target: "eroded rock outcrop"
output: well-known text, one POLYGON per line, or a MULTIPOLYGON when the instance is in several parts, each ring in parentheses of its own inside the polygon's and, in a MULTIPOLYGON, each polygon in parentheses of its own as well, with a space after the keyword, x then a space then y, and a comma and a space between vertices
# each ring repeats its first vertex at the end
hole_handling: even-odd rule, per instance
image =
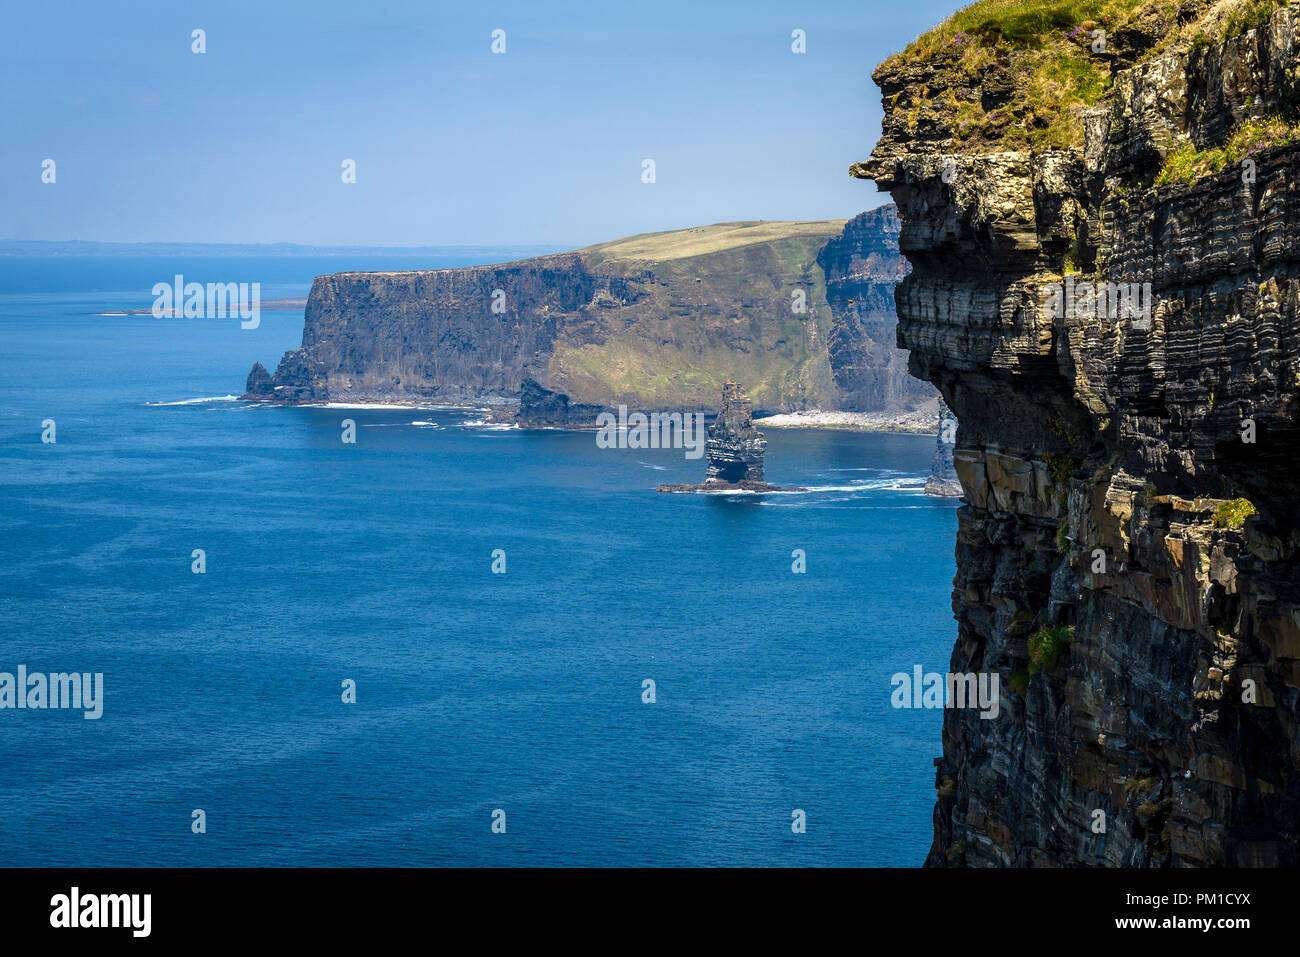
POLYGON ((885 133, 869 162, 853 168, 892 193, 903 221, 899 244, 914 268, 897 290, 899 344, 910 350, 912 372, 936 384, 959 419, 955 465, 968 503, 960 509, 953 602, 959 629, 950 670, 1002 672, 1003 703, 997 721, 960 709, 946 710, 930 865, 1295 865, 1300 862, 1300 479, 1300 192, 1294 179, 1300 147, 1284 140, 1260 143, 1226 168, 1180 182, 1168 175, 1172 159, 1216 158, 1235 132, 1274 113, 1293 124, 1300 104, 1300 7, 1278 9, 1255 29, 1223 36, 1224 3, 1140 7, 1129 21, 1108 25, 1110 43, 1099 60, 1114 77, 1109 94, 1078 114, 1079 144, 1039 149, 997 139, 1016 122, 1031 135, 1057 118, 1035 117, 1030 83, 1016 84, 1016 50, 991 55, 989 68, 973 78, 954 69, 957 45, 983 41, 962 32, 931 57, 893 57, 874 76, 885 95, 885 133), (1045 309, 1045 291, 1069 272, 1081 283, 1150 283, 1155 302, 1147 326, 1130 315, 1045 309), (982 101, 989 111, 975 135, 962 123, 982 101))
POLYGON ((738 383, 726 383, 723 387, 719 414, 709 430, 706 445, 706 456, 708 464, 707 480, 737 483, 743 481, 764 482, 763 462, 767 443, 761 432, 752 423, 752 403, 738 383))
POLYGON ((596 418, 606 410, 603 406, 571 403, 567 395, 546 389, 531 378, 525 378, 521 387, 519 408, 514 420, 523 428, 565 428, 588 429, 597 427, 596 418))
POLYGON ((736 491, 766 492, 777 491, 803 491, 766 484, 764 476, 764 459, 767 442, 762 433, 752 423, 752 402, 739 383, 728 382, 723 385, 719 415, 709 427, 705 448, 707 464, 706 482, 696 485, 660 485, 657 490, 664 492, 703 492, 736 491))
POLYGON ((924 490, 926 494, 941 497, 957 497, 963 494, 962 486, 955 469, 953 456, 957 425, 956 419, 946 404, 940 399, 935 453, 933 457, 931 472, 925 484, 924 490))
POLYGON ((252 400, 266 400, 274 398, 274 388, 271 375, 259 361, 255 363, 247 378, 245 392, 241 398, 252 400))

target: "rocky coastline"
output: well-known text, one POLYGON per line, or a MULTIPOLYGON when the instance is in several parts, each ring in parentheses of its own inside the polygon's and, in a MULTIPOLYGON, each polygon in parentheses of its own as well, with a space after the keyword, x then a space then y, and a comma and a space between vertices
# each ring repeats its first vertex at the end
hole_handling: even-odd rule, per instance
POLYGON ((244 399, 282 404, 379 403, 482 404, 515 400, 527 379, 580 405, 680 411, 710 407, 723 380, 746 381, 759 407, 779 413, 823 409, 904 415, 934 400, 933 387, 906 374, 906 357, 896 344, 893 288, 907 268, 897 249, 897 217, 888 205, 846 221, 729 223, 627 238, 569 252, 496 265, 411 272, 341 273, 317 278, 306 302, 302 345, 284 355, 272 371, 258 362, 247 377, 244 399))

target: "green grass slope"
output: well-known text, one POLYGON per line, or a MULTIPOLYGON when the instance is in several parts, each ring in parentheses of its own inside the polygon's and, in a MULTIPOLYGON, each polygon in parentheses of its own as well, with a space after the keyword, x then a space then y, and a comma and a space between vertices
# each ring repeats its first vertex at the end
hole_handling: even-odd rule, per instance
POLYGON ((841 233, 845 220, 807 222, 740 222, 628 237, 577 251, 594 274, 628 281, 626 294, 603 290, 560 330, 549 369, 552 386, 588 401, 609 404, 632 400, 648 407, 715 406, 723 381, 742 382, 757 406, 770 410, 833 406, 835 398, 827 347, 831 316, 826 300, 825 279, 815 257, 827 240, 841 233), (807 311, 796 314, 791 303, 795 290, 803 290, 807 311))

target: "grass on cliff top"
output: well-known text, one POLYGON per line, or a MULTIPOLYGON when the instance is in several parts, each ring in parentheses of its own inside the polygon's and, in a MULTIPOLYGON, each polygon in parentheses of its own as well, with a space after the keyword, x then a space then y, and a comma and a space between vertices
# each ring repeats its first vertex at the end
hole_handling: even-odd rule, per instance
POLYGON ((586 247, 579 251, 593 263, 621 260, 661 262, 711 254, 751 245, 798 237, 830 238, 841 233, 847 220, 768 222, 762 221, 724 223, 694 228, 636 235, 586 247))
POLYGON ((830 320, 824 274, 816 259, 827 238, 843 230, 837 223, 730 224, 618 240, 580 253, 604 274, 635 273, 651 263, 657 282, 636 284, 637 293, 618 309, 587 309, 584 323, 563 328, 556 334, 549 374, 586 400, 614 404, 623 401, 649 408, 712 407, 724 380, 743 382, 756 406, 771 409, 817 407, 835 397, 830 371, 826 330, 830 320), (807 314, 791 311, 791 289, 798 287, 807 293, 807 314), (610 246, 619 255, 596 260, 610 246))
POLYGON ((1006 0, 979 0, 959 10, 941 24, 916 39, 900 55, 903 60, 927 59, 944 50, 961 53, 971 44, 986 47, 1001 41, 1011 48, 1032 49, 1059 45, 1058 38, 1089 22, 1103 28, 1117 23, 1142 4, 1144 0, 1006 0))
POLYGON ((952 130, 955 144, 967 148, 1030 149, 1079 148, 1084 140, 1083 110, 1101 100, 1111 90, 1118 38, 1149 37, 1177 33, 1182 8, 1193 0, 981 0, 964 8, 885 62, 888 69, 928 61, 934 81, 911 106, 910 123, 916 125, 926 110, 937 112, 940 124, 952 130), (1105 48, 1094 49, 1100 37, 1104 32, 1105 48))
POLYGON ((1193 50, 1218 43, 1264 25, 1286 0, 978 0, 927 32, 882 65, 888 70, 926 62, 930 82, 907 102, 889 104, 914 131, 925 122, 951 131, 955 145, 970 150, 1076 148, 1083 146, 1083 110, 1103 99, 1112 86, 1113 70, 1176 49, 1193 50), (1094 50, 1094 31, 1104 31, 1107 48, 1094 50))
POLYGON ((1216 44, 1267 24, 1274 12, 1287 4, 1290 0, 1226 0, 1217 5, 1204 20, 1196 24, 1190 38, 1189 47, 1194 50, 1216 44))
POLYGON ((1270 148, 1300 141, 1300 124, 1293 123, 1277 115, 1247 121, 1235 128, 1222 147, 1197 149, 1194 144, 1188 143, 1169 153, 1154 183, 1157 187, 1180 182, 1189 184, 1199 178, 1225 169, 1270 148))
POLYGON ((978 0, 916 40, 886 64, 896 66, 918 61, 932 61, 940 83, 922 93, 930 102, 916 104, 915 124, 924 106, 939 111, 957 143, 970 147, 996 143, 999 148, 1072 148, 1082 145, 1083 130, 1082 111, 1100 100, 1110 89, 1112 79, 1108 55, 1094 51, 1094 31, 1104 31, 1108 37, 1144 4, 1144 0, 978 0))

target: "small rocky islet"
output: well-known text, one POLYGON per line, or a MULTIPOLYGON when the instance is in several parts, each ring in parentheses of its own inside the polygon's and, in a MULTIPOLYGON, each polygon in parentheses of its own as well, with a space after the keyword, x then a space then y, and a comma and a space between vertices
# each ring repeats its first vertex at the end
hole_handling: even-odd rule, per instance
POLYGON ((658 486, 657 491, 670 493, 715 492, 782 492, 807 491, 802 488, 790 488, 768 484, 764 476, 765 437, 753 424, 752 403, 740 384, 728 381, 722 387, 722 401, 718 416, 709 428, 705 450, 708 465, 706 481, 698 484, 666 484, 658 486))

